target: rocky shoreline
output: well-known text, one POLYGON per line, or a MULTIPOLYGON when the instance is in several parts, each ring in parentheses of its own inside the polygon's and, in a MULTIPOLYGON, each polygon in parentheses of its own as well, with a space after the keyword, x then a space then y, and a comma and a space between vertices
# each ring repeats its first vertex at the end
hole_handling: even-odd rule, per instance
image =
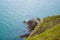
MULTIPOLYGON (((30 33, 27 33, 27 34, 22 35, 20 37, 24 38, 25 37, 25 38, 28 38, 26 40, 38 40, 39 37, 39 40, 43 39, 43 40, 47 40, 48 38, 47 39, 43 39, 43 38, 45 38, 45 36, 43 36, 43 38, 41 38, 40 36, 37 35, 43 35, 45 31, 49 30, 49 29, 54 29, 55 25, 58 25, 59 24, 60 27, 60 15, 57 15, 57 16, 51 16, 44 18, 42 21, 40 18, 38 18, 38 22, 34 20, 31 20, 26 22, 25 20, 24 22, 26 25, 29 25, 27 27, 30 33), (37 23, 36 25, 35 23, 37 23), (32 22, 31 22, 32 21, 32 22), (35 25, 34 24, 35 24, 35 25), (31 27, 31 28, 30 28, 31 27), (36 37, 37 36, 37 37, 36 37)), ((56 37, 58 39, 60 38, 60 35, 59 38, 56 37)), ((59 33, 57 29, 57 32, 59 33)), ((57 35, 54 35, 57 36, 57 35)), ((57 27, 58 27, 58 26, 57 27)), ((54 32, 54 31, 53 31, 54 32)), ((52 32, 51 32, 52 33, 52 32)), ((48 35, 48 34, 47 34, 48 35)), ((50 35, 50 34, 49 34, 50 35)), ((50 36, 49 36, 50 37, 50 36)), ((54 38, 54 37, 53 38, 54 38)))

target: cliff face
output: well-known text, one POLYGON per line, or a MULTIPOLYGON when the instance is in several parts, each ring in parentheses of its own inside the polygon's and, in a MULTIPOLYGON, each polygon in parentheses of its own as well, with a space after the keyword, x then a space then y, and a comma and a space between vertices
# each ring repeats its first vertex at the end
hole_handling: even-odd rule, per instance
POLYGON ((60 15, 57 15, 57 16, 49 16, 49 17, 45 18, 43 20, 42 22, 39 23, 32 32, 26 40, 55 40, 55 39, 57 40, 57 39, 60 40, 59 38, 60 38, 60 34, 59 34, 60 32, 59 32, 60 31, 60 15), (56 35, 57 33, 58 35, 56 35), (59 35, 59 36, 58 36, 59 35), (55 38, 56 37, 56 38, 55 38))

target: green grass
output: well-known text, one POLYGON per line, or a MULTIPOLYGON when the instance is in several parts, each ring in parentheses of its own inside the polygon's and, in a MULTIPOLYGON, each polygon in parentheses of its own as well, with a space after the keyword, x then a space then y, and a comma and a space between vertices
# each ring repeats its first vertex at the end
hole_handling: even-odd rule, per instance
POLYGON ((56 15, 58 16, 49 16, 45 18, 44 17, 44 22, 47 22, 55 20, 60 17, 60 15, 56 15))
POLYGON ((47 30, 41 34, 35 36, 30 38, 25 39, 28 40, 60 40, 60 24, 57 25, 52 28, 47 30))
POLYGON ((35 28, 26 40, 60 40, 60 15, 56 15, 58 16, 50 16, 43 19, 43 22, 39 23, 40 24, 35 27, 35 28))
POLYGON ((60 23, 60 15, 56 15, 58 16, 51 16, 43 19, 43 22, 39 23, 39 25, 37 25, 29 37, 31 37, 42 33, 48 29, 52 28, 56 25, 60 23))
POLYGON ((36 26, 35 29, 36 31, 39 27, 50 26, 51 23, 51 25, 56 24, 53 22, 55 22, 57 18, 57 21, 59 17, 60 19, 60 15, 56 15, 58 16, 51 16, 43 19, 43 22, 36 26))

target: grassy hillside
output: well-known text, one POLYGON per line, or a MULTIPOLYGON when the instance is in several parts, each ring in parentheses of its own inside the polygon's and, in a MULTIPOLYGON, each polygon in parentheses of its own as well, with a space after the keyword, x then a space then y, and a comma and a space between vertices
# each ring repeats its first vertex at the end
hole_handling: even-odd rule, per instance
MULTIPOLYGON (((35 40, 36 37, 36 40, 38 40, 38 39, 40 40, 41 38, 40 37, 42 36, 39 37, 39 36, 35 37, 36 35, 41 35, 46 33, 46 35, 49 36, 47 35, 47 32, 44 31, 50 30, 49 29, 51 29, 51 28, 54 29, 55 25, 57 25, 60 24, 60 15, 57 15, 57 16, 50 16, 43 19, 43 21, 38 24, 29 36, 27 39, 27 40, 30 40, 31 39, 31 40, 35 40), (45 32, 45 33, 44 32, 45 32), (31 37, 32 37, 32 38, 31 37), (40 39, 39 38, 40 38, 40 39)), ((56 31, 58 31, 57 29, 56 31)), ((44 38, 42 38, 43 40, 44 38)), ((47 38, 46 40, 48 40, 47 38)), ((60 25, 59 25, 60 26, 60 25)), ((51 33, 51 32, 50 33, 51 33)))
POLYGON ((35 37, 27 38, 27 40, 60 40, 60 24, 57 25, 53 27, 54 28, 49 29, 41 34, 39 35, 33 36, 35 37))

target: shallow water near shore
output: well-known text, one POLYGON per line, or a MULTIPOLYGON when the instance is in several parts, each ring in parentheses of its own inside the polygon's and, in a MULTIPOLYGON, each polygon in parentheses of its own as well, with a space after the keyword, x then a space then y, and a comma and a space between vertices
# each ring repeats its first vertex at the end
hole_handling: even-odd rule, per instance
POLYGON ((24 40, 24 38, 20 38, 20 35, 27 33, 28 33, 27 27, 26 26, 23 22, 24 20, 28 20, 34 18, 41 17, 39 18, 44 18, 48 16, 57 15, 59 15, 60 13, 60 0, 0 0, 0 40, 24 40))

